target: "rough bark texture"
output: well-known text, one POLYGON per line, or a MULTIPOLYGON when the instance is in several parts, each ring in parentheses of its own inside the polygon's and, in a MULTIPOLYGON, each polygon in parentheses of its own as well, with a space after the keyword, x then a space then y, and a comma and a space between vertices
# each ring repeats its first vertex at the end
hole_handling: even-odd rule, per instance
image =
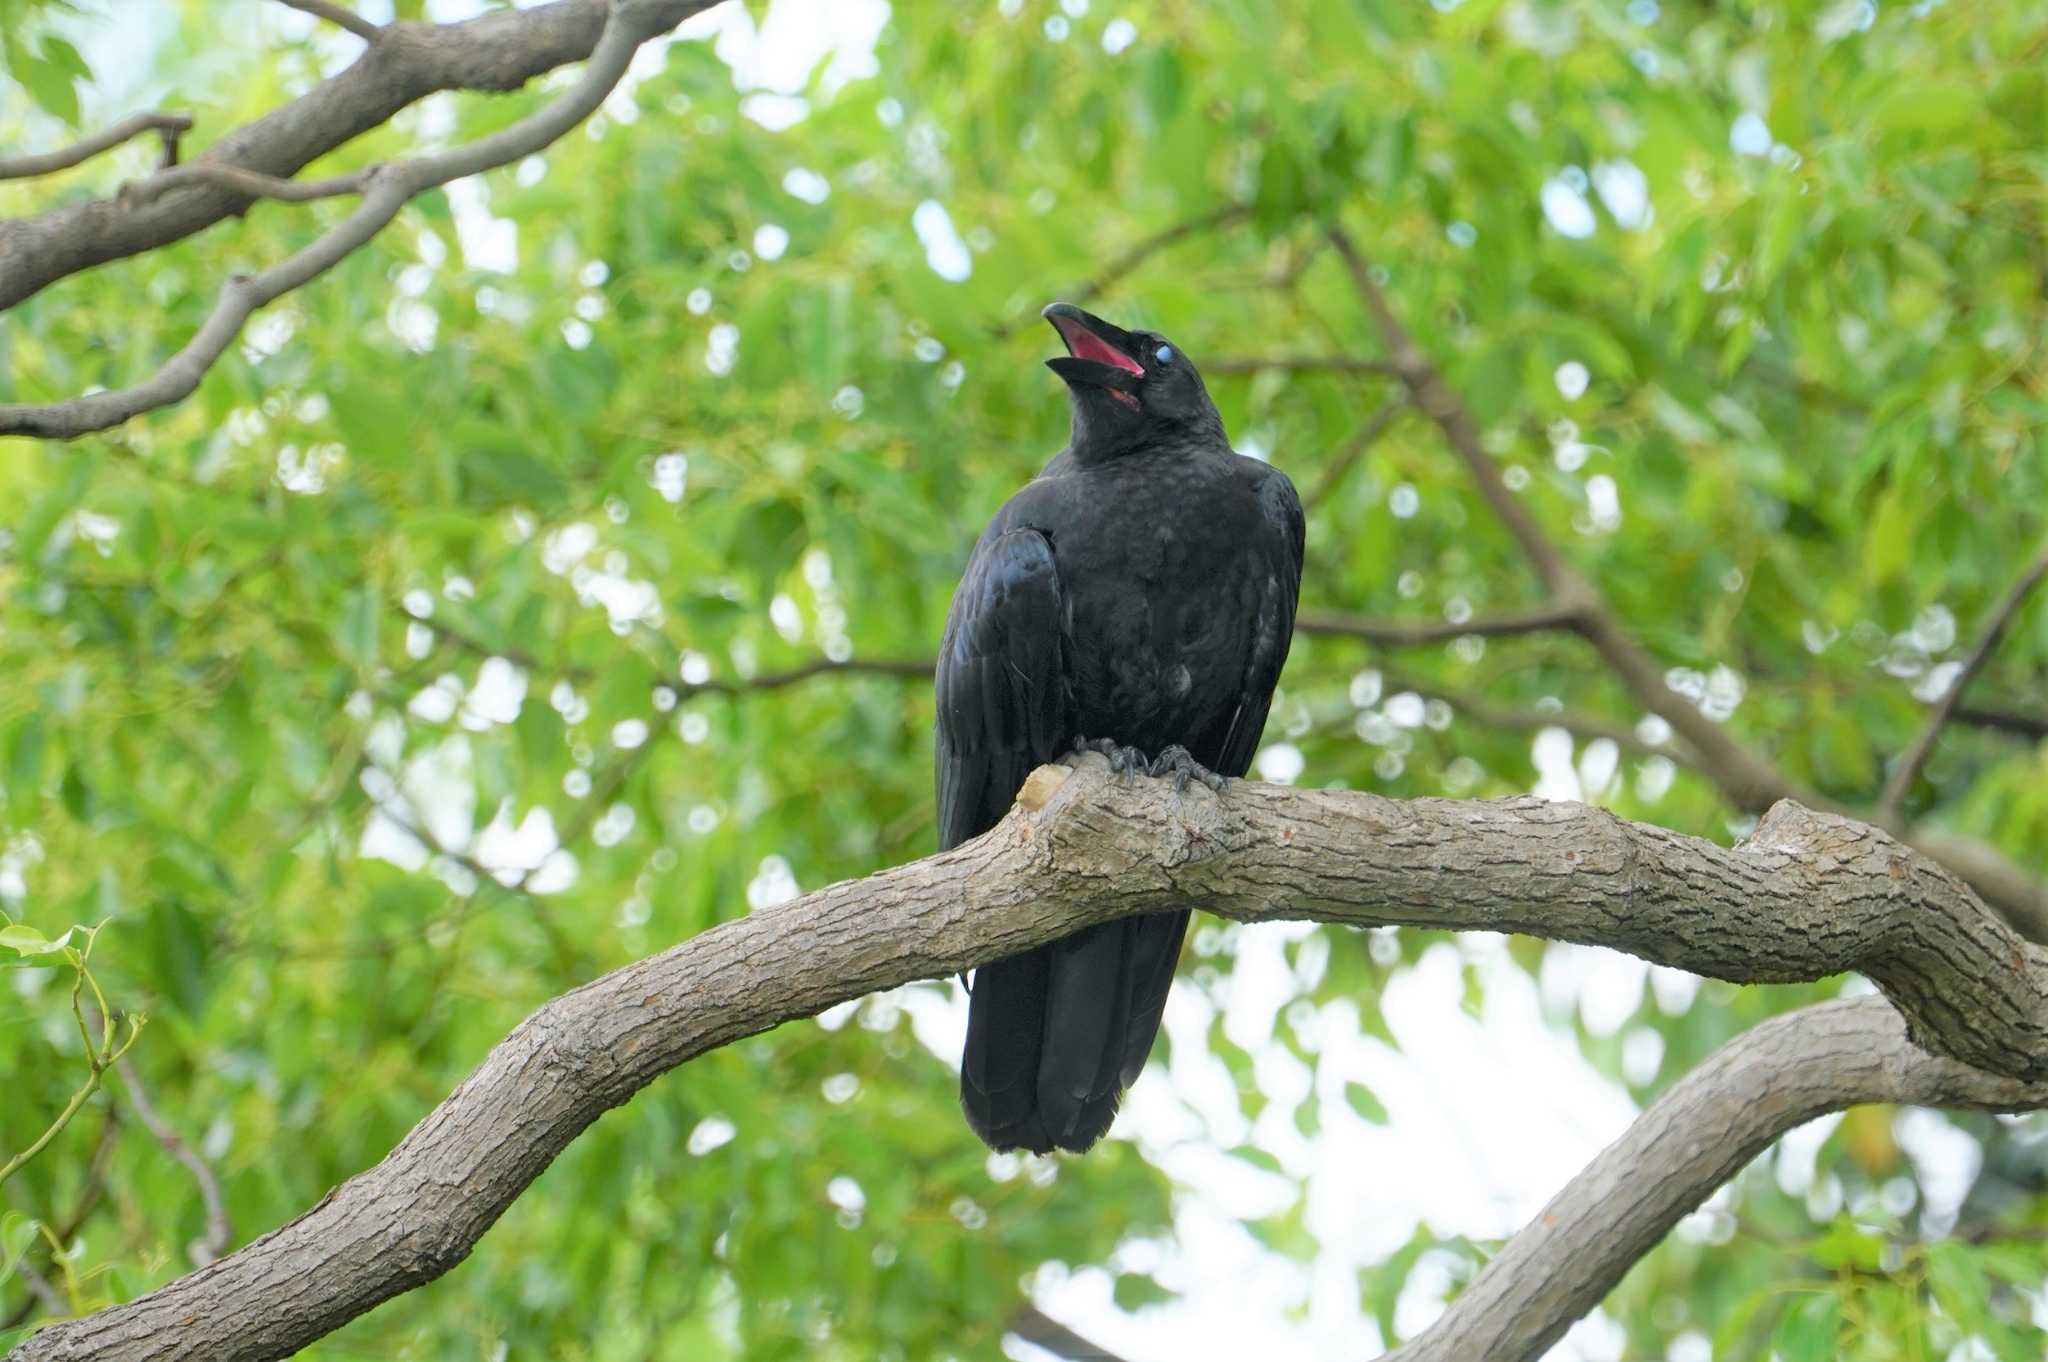
MULTIPOLYGON (((457 25, 400 22, 386 26, 356 62, 290 104, 231 133, 203 154, 208 158, 273 176, 290 176, 316 158, 381 125, 404 107, 442 90, 513 91, 537 75, 591 55, 610 8, 604 0, 560 0, 531 9, 497 11, 457 25)), ((199 184, 137 208, 111 197, 70 204, 33 218, 0 222, 0 310, 5 310, 62 277, 180 240, 249 207, 250 196, 199 184)))
POLYGON ((1803 1009, 1765 1022, 1725 1046, 1669 1090, 1519 1233, 1429 1329, 1388 1356, 1391 1362, 1460 1362, 1539 1358, 1684 1217, 1780 1135, 1818 1116, 1866 1101, 2012 1111, 2048 1106, 2048 1083, 2024 1084, 1931 1055, 1911 1044, 1898 1013, 1880 999, 1858 998, 1803 1009))
MULTIPOLYGON (((1758 1099, 1748 1058, 1722 1056, 1678 1088, 1588 1174, 1598 1187, 1573 1238, 1554 1244, 1506 1275, 1556 1277, 1530 1297, 1518 1336, 1553 1336, 1603 1291, 1619 1252, 1582 1252, 1611 1233, 1635 1254, 1767 1140, 1757 1107, 1786 1124, 1869 1093, 1870 1064, 1895 1056, 1895 1073, 1927 1072, 1950 1085, 1922 1090, 1941 1100, 2020 1108, 2048 1094, 1938 1063, 1903 1039, 2027 1083, 2048 1082, 2048 958, 1988 912, 1952 874, 1865 825, 1779 804, 1747 844, 1730 850, 1576 804, 1389 799, 1234 782, 1220 798, 1197 786, 1178 798, 1166 781, 1119 782, 1094 756, 1034 772, 1005 822, 968 845, 730 922, 543 1005, 389 1155, 283 1228, 136 1301, 42 1330, 13 1359, 281 1358, 385 1300, 451 1269, 542 1169, 597 1117, 691 1057, 832 1004, 915 979, 942 977, 1127 913, 1197 905, 1242 922, 1290 918, 1508 931, 1619 948, 1658 962, 1741 982, 1801 980, 1859 968, 1879 983, 1906 1021, 1862 1003, 1845 1015, 1869 1022, 1833 1049, 1758 1069, 1806 1085, 1758 1099), (1647 1203, 1611 1225, 1606 1179, 1619 1176, 1647 1203), (1705 1159, 1687 1181, 1652 1171, 1673 1159, 1705 1159)), ((1431 1356, 1533 1356, 1488 1349, 1431 1356)), ((1819 1028, 1783 1043, 1820 1044, 1819 1028)))

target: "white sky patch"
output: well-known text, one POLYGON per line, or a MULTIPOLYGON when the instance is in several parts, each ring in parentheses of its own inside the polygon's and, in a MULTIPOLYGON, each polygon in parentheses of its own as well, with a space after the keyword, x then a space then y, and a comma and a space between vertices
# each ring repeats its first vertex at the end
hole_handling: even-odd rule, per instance
POLYGON ((489 196, 484 181, 477 176, 451 181, 445 188, 454 220, 457 238, 465 262, 470 269, 508 274, 516 270, 518 262, 518 226, 513 219, 495 217, 488 208, 489 196))
POLYGON ((1750 156, 1762 156, 1768 154, 1773 144, 1772 135, 1768 125, 1760 115, 1752 111, 1743 113, 1735 119, 1730 128, 1729 143, 1731 149, 1740 154, 1750 156))
POLYGON ((1647 176, 1633 162, 1625 160, 1596 163, 1591 173, 1593 187, 1617 224, 1625 230, 1641 230, 1649 225, 1654 216, 1649 197, 1647 176))
POLYGON ((462 705, 462 721, 465 727, 480 729, 496 724, 510 724, 518 718, 527 690, 527 677, 523 670, 501 657, 494 656, 485 660, 462 705))
POLYGON ((753 236, 753 251, 758 258, 765 261, 779 260, 786 251, 791 239, 788 230, 778 224, 767 223, 758 226, 753 236))
POLYGON ((946 208, 936 200, 928 199, 918 205, 912 216, 913 229, 926 252, 927 263, 934 272, 950 282, 962 282, 972 275, 972 262, 968 247, 956 229, 946 208))
POLYGON ((1137 40, 1138 32, 1134 24, 1124 17, 1116 17, 1104 27, 1101 42, 1104 51, 1113 56, 1120 54, 1137 40))
POLYGON ((1532 743, 1532 762, 1538 773, 1538 779, 1532 791, 1537 797, 1557 801, 1582 799, 1583 791, 1573 759, 1574 745, 1572 734, 1560 727, 1548 727, 1539 731, 1532 743))
POLYGON ((810 109, 809 101, 799 96, 764 93, 755 93, 741 100, 741 111, 744 116, 770 131, 779 132, 794 126, 808 116, 810 109))
POLYGON ((1554 382, 1561 396, 1569 401, 1577 399, 1587 391, 1590 379, 1590 373, 1584 364, 1575 359, 1559 365, 1554 374, 1554 382))
POLYGON ((1540 200, 1543 213, 1549 223, 1560 235, 1574 239, 1583 239, 1592 236, 1597 225, 1592 209, 1582 190, 1576 187, 1563 175, 1547 180, 1541 188, 1540 200))
POLYGON ((787 172, 782 181, 784 191, 804 202, 812 204, 821 204, 830 196, 831 188, 829 180, 820 173, 801 167, 795 167, 787 172))
POLYGON ((880 69, 873 50, 891 11, 885 0, 842 0, 823 6, 801 0, 774 0, 758 28, 744 6, 719 6, 690 20, 677 29, 678 40, 712 38, 717 56, 732 68, 736 87, 792 95, 806 89, 816 72, 820 90, 828 96, 850 82, 871 77, 880 69))

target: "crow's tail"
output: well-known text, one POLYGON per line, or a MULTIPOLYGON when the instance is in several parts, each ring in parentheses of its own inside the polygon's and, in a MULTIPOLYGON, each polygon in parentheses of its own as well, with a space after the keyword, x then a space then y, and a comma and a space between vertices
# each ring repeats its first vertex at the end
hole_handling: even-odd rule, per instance
POLYGON ((1158 1029, 1190 915, 1184 911, 1128 918, 1088 928, 1068 938, 988 965, 975 972, 961 1080, 961 1100, 972 1129, 994 1149, 1085 1151, 1111 1127, 1123 1091, 1142 1069, 1158 1029))

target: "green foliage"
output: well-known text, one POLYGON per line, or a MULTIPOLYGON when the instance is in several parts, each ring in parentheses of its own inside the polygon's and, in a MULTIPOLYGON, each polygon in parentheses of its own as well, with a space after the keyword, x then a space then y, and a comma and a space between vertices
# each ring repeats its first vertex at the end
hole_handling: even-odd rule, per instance
MULTIPOLYGON (((17 932, 111 922, 106 992, 157 1019, 131 1057, 169 1117, 217 1169, 241 1240, 282 1222, 382 1155, 536 1002, 778 896, 910 859, 931 849, 927 686, 859 671, 741 695, 692 688, 834 658, 926 657, 973 534, 1065 435, 1036 309, 1162 229, 1244 203, 1246 218, 1187 235, 1116 280, 1102 311, 1169 332, 1193 359, 1373 352, 1375 335, 1321 229, 1340 220, 1385 273, 1395 307, 1472 407, 1520 498, 1729 732, 1830 798, 1867 806, 1926 715, 1913 690, 1957 657, 2040 538, 2048 488, 2040 7, 1981 0, 1919 5, 1324 1, 1060 7, 898 6, 862 79, 820 65, 801 121, 775 132, 707 44, 694 41, 541 158, 419 202, 370 247, 262 315, 189 401, 78 446, 0 448, 0 890, 17 932), (944 206, 972 274, 942 278, 913 225, 926 201, 944 206), (480 876, 519 826, 564 852, 530 871, 480 876), (516 234, 516 262, 484 255, 492 217, 516 234)), ((956 1116, 951 1071, 914 1034, 946 990, 927 984, 697 1060, 585 1134, 448 1280, 382 1307, 309 1357, 984 1357, 1040 1263, 1092 1264, 1169 1227, 1174 1189, 1130 1142, 1063 1164, 988 1160, 956 1116)), ((1700 1333, 1731 1357, 2038 1356, 2039 1196, 1947 1226, 1885 1208, 1916 1176, 1882 1111, 1843 1120, 1797 1194, 1758 1171, 1630 1275, 1605 1308, 1634 1358, 1700 1333)), ((1536 634, 1377 654, 1341 638, 1298 638, 1268 739, 1300 750, 1304 780, 1408 796, 1525 793, 1540 777, 1529 731, 1478 723, 1454 699, 1637 725, 1639 711, 1575 639, 1536 634)), ((1313 508, 1306 603, 1416 620, 1532 605, 1537 583, 1424 419, 1402 415, 1313 508)), ((32 402, 138 380, 198 326, 223 275, 284 257, 349 207, 266 204, 176 247, 63 282, 0 319, 0 398, 32 402)), ((58 1263, 76 1306, 135 1295, 184 1270, 204 1212, 193 1179, 131 1124, 98 1170, 80 1119, 7 1184, 0 1263, 58 1263), (37 1237, 97 1188, 96 1210, 60 1255, 37 1237)), ((229 7, 188 6, 152 69, 210 142, 328 70, 328 49, 229 7)), ((1908 808, 2048 874, 2048 748, 1963 725, 1948 732, 1908 808)), ((1270 371, 1211 379, 1230 430, 1311 487, 1390 390, 1381 378, 1270 371)), ((1641 1102, 1741 1028, 1835 988, 1707 988, 1671 1012, 1647 998, 1617 1033, 1557 1018, 1641 1102), (1631 1030, 1662 1044, 1648 1077, 1623 1062, 1631 1030)), ((1443 938, 1318 932, 1296 944, 1271 1044, 1312 1066, 1335 1001, 1391 1044, 1378 995, 1443 938)), ((0 993, 0 1149, 27 1146, 77 1090, 80 1062, 53 972, 0 993)), ((1584 794, 1626 815, 1725 840, 1746 826, 1702 777, 1581 739, 1568 750, 1584 794)), ((55 144, 84 71, 28 0, 3 0, 0 54, 29 99, 0 101, 0 140, 55 144)), ((500 128, 548 96, 536 90, 438 101, 316 163, 320 175, 500 128)), ((1428 1226, 1361 1272, 1359 1308, 1391 1342, 1402 1288, 1424 1261, 1456 1288, 1484 1255, 1428 1226)), ((1291 1198, 1248 1224, 1278 1254, 1325 1253, 1296 1164, 1220 1128, 1207 1137, 1291 1198)), ((2034 603, 1970 693, 1973 703, 2043 712, 2048 610, 2034 603)), ((147 146, 0 192, 0 213, 28 214, 136 173, 147 146)), ((1349 1078, 1286 1114, 1304 1135, 1399 1121, 1388 1096, 1349 1078)), ((1248 1121, 1276 1101, 1220 1024, 1207 1037, 1248 1121)), ((1199 939, 1180 988, 1222 999, 1235 948, 1199 939)), ((1116 1302, 1140 1310, 1160 1286, 1120 1269, 1116 1302)), ((0 1320, 27 1298, 0 1276, 0 1320)), ((1994 1152, 2018 1127, 1971 1128, 1994 1152)))

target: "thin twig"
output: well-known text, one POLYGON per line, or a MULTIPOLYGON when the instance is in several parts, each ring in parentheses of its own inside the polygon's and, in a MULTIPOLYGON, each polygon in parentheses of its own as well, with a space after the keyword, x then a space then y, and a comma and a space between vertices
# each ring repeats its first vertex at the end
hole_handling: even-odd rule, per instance
POLYGON ((188 396, 236 337, 254 311, 319 276, 377 235, 413 197, 428 189, 511 162, 547 146, 588 117, 612 91, 642 43, 714 2, 710 0, 615 0, 600 39, 579 79, 540 111, 478 141, 434 155, 387 164, 368 172, 363 200, 349 216, 296 253, 256 275, 229 278, 211 314, 186 346, 141 384, 53 403, 0 406, 0 434, 22 434, 51 439, 67 439, 110 427, 188 396))
POLYGON ((1006 1331, 1043 1350, 1069 1362, 1123 1362, 1122 1357, 1093 1342, 1046 1314, 1033 1304, 1027 1303, 1019 1308, 1007 1322, 1006 1331))
POLYGON ((1406 400, 1397 398, 1384 403, 1352 436, 1324 470, 1311 491, 1303 500, 1304 511, 1311 512, 1329 496, 1358 462, 1373 446, 1409 404, 1406 400))
POLYGON ((177 135, 189 130, 193 121, 190 115, 179 113, 145 112, 132 115, 95 134, 50 152, 0 159, 0 180, 37 177, 69 168, 153 129, 165 138, 167 157, 174 157, 177 135))
POLYGON ((1663 757, 1690 769, 1698 764, 1690 754, 1672 742, 1654 742, 1644 739, 1635 728, 1580 711, 1563 709, 1513 708, 1498 705, 1470 693, 1447 688, 1428 680, 1382 669, 1383 688, 1391 694, 1410 690, 1423 697, 1442 700, 1453 712, 1480 727, 1499 730, 1534 732, 1557 727, 1583 739, 1605 739, 1633 755, 1663 757))
POLYGON ((1297 615, 1297 632, 1314 635, 1348 637, 1391 647, 1414 647, 1471 636, 1496 637, 1575 629, 1579 617, 1575 608, 1559 605, 1546 605, 1528 611, 1470 618, 1459 623, 1448 620, 1391 621, 1378 620, 1343 612, 1310 609, 1297 615))
POLYGON ((1909 790, 1922 771, 1942 733, 1953 716, 1962 694, 1996 649, 2008 625, 2035 586, 2048 574, 2048 548, 2044 548, 1992 609, 1979 638, 1953 682, 1935 704, 1917 740, 1892 771, 1878 806, 1886 819, 1898 819, 1909 790))
POLYGON ((218 1178, 212 1168, 153 1107, 143 1083, 132 1062, 124 1057, 114 1065, 127 1091, 130 1106, 158 1143, 191 1174, 199 1189, 205 1211, 205 1234, 187 1248, 194 1265, 200 1267, 223 1256, 233 1244, 233 1232, 218 1178))
POLYGON ((299 181, 267 175, 215 160, 200 160, 169 168, 144 179, 124 185, 117 194, 117 202, 130 207, 144 205, 181 186, 204 184, 260 198, 300 202, 362 193, 373 180, 377 167, 319 180, 299 181))
POLYGON ((1401 377, 1399 367, 1391 361, 1352 355, 1302 355, 1298 356, 1229 356, 1204 362, 1200 367, 1208 375, 1240 375, 1272 370, 1291 372, 1327 372, 1401 377))
MULTIPOLYGON (((1084 304, 1102 295, 1160 251, 1194 235, 1240 221, 1250 213, 1249 204, 1229 204, 1174 225, 1139 242, 1111 262, 1092 279, 1061 292, 1058 296, 1068 302, 1084 304)), ((994 339, 1006 339, 1038 320, 1038 313, 1033 312, 991 328, 994 339)))
POLYGON ((2038 741, 2048 738, 2048 716, 1984 706, 1976 706, 1958 703, 1952 712, 1951 721, 2011 734, 2038 741))
POLYGON ((332 0, 280 0, 289 7, 307 13, 342 28, 371 43, 375 43, 383 34, 382 27, 366 19, 332 0))

